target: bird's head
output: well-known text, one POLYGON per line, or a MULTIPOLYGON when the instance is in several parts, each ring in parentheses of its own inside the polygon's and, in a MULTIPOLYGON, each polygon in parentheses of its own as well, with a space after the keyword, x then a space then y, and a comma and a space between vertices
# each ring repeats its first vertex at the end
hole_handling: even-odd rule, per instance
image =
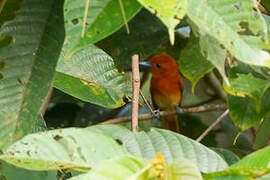
POLYGON ((173 75, 173 74, 178 73, 178 67, 174 59, 171 57, 167 55, 158 55, 156 56, 155 56, 150 60, 148 62, 144 61, 145 62, 140 62, 140 65, 146 66, 150 68, 150 70, 152 73, 153 77, 157 77, 173 75))

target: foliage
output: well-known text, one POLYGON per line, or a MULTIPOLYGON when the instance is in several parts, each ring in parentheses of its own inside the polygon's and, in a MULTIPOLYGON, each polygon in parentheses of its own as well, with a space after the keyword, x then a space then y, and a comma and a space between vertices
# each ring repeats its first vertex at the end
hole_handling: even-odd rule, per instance
MULTIPOLYGON (((263 180, 269 178, 270 170, 269 166, 270 158, 269 147, 264 147, 269 144, 270 108, 270 16, 261 13, 255 0, 139 0, 17 0, 0 1, 0 179, 17 179, 21 177, 25 179, 65 179, 65 171, 71 171, 72 179, 143 179, 233 179, 252 179, 263 180), (209 99, 214 99, 216 103, 226 103, 231 116, 223 121, 202 144, 191 139, 202 133, 211 119, 215 119, 221 114, 214 112, 197 115, 181 116, 179 122, 183 135, 158 128, 150 128, 154 125, 159 127, 159 121, 154 120, 138 124, 143 131, 135 133, 120 125, 103 125, 84 127, 101 121, 130 114, 131 85, 130 80, 130 57, 137 52, 144 61, 155 54, 166 53, 175 58, 183 76, 192 83, 185 81, 185 90, 182 105, 193 105, 209 99), (40 113, 40 109, 47 108, 46 115, 40 113), (55 87, 51 96, 49 92, 51 85, 55 87), (237 145, 231 144, 233 139, 237 145)), ((142 92, 149 98, 149 75, 144 72, 142 78, 142 92)), ((262 0, 262 4, 266 10, 270 10, 269 2, 262 0)), ((140 113, 147 112, 147 107, 141 107, 140 113)), ((126 127, 130 125, 122 123, 126 127)))

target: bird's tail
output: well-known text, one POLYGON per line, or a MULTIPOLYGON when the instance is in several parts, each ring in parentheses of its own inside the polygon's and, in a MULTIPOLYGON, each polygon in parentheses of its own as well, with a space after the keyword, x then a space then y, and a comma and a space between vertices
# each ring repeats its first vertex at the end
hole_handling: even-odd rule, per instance
POLYGON ((176 113, 175 115, 165 116, 167 117, 162 117, 162 126, 165 130, 166 129, 179 133, 178 117, 176 113))

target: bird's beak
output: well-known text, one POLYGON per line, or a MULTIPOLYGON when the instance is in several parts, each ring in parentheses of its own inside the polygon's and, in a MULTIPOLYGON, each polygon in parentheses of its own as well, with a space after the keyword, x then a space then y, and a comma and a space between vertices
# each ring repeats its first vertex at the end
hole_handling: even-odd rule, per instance
POLYGON ((152 68, 153 66, 146 61, 142 61, 144 62, 141 62, 138 64, 146 67, 152 68))

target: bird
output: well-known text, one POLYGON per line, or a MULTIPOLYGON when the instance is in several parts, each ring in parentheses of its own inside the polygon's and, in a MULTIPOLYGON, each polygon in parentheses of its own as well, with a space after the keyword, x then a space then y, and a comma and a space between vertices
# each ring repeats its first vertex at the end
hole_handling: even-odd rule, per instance
MULTIPOLYGON (((183 80, 179 73, 177 64, 175 60, 171 56, 164 54, 160 55, 156 55, 148 61, 143 61, 139 64, 143 66, 149 67, 152 74, 150 85, 150 90, 152 102, 155 109, 166 111, 176 110, 181 104, 184 87, 183 80)), ((179 132, 178 118, 176 113, 175 115, 166 116, 161 118, 162 122, 162 128, 171 130, 175 132, 179 132)))

